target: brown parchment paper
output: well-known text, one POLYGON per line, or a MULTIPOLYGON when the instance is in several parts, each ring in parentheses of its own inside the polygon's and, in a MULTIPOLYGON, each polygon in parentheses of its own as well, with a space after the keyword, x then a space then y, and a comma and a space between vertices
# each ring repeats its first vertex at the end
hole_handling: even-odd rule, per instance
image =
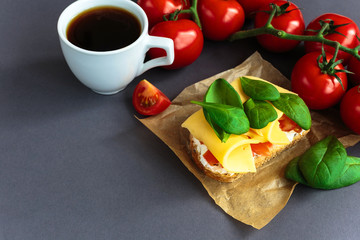
POLYGON ((201 100, 210 84, 219 77, 226 79, 230 82, 238 77, 246 75, 260 77, 290 90, 290 81, 268 62, 263 59, 256 51, 252 56, 236 67, 223 72, 196 83, 184 89, 172 102, 171 106, 165 111, 158 115, 139 120, 165 143, 178 157, 182 162, 196 177, 202 184, 216 204, 232 217, 255 228, 260 229, 270 222, 286 205, 297 183, 287 180, 284 176, 284 171, 289 161, 295 157, 301 154, 313 144, 328 135, 333 133, 347 147, 355 144, 360 141, 360 136, 353 134, 342 125, 337 113, 331 111, 317 112, 312 112, 312 127, 310 133, 296 145, 258 169, 256 173, 250 173, 232 183, 221 183, 206 176, 198 170, 187 151, 186 144, 182 136, 183 130, 180 125, 194 112, 200 107, 190 103, 190 100, 201 100))

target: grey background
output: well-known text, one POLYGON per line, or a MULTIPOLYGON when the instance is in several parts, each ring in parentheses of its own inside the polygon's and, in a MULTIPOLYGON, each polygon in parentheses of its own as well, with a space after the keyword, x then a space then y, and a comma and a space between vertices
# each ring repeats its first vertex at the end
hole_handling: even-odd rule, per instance
MULTIPOLYGON (((182 164, 167 146, 135 119, 131 99, 133 90, 138 81, 145 78, 157 86, 171 99, 175 98, 184 87, 239 64, 257 50, 288 78, 295 63, 304 53, 301 47, 287 54, 274 54, 264 51, 252 38, 231 43, 206 41, 203 52, 197 61, 185 68, 172 71, 153 69, 135 79, 124 91, 112 96, 102 96, 94 93, 79 83, 69 70, 61 53, 56 28, 57 19, 61 12, 71 1, 48 1, 2 0, 0 10, 0 223, 0 239, 9 240, 28 239, 176 239, 359 239, 360 205, 360 184, 333 191, 322 191, 298 186, 285 208, 263 230, 257 230, 233 219, 222 211, 213 201, 199 182, 182 164)), ((355 0, 337 1, 333 0, 325 1, 295 0, 296 4, 303 9, 306 24, 319 15, 326 12, 335 12, 348 16, 360 24, 359 14, 360 2, 355 0)), ((360 156, 360 144, 348 149, 349 154, 360 156)))

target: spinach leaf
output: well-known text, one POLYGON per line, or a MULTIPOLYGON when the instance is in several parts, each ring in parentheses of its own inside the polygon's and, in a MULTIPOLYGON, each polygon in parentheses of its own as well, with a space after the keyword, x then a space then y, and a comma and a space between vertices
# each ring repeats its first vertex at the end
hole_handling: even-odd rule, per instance
POLYGON ((292 159, 287 166, 287 167, 285 171, 285 176, 286 178, 300 183, 306 185, 308 185, 301 172, 299 168, 298 164, 300 157, 295 157, 297 158, 292 159))
POLYGON ((344 169, 339 178, 326 189, 333 189, 348 186, 357 182, 360 181, 360 158, 349 156, 347 156, 344 169))
POLYGON ((274 106, 295 122, 302 128, 306 130, 310 129, 311 125, 311 116, 308 108, 305 103, 300 97, 295 94, 287 93, 280 93, 280 98, 276 100, 271 102, 274 106))
POLYGON ((250 127, 256 129, 261 129, 267 126, 269 122, 271 122, 277 119, 277 113, 273 106, 269 103, 265 101, 259 100, 255 100, 251 98, 245 102, 244 107, 245 112, 248 118, 250 123, 250 127))
POLYGON ((248 132, 250 127, 249 121, 243 109, 242 108, 228 105, 215 103, 210 103, 194 101, 191 101, 192 103, 197 104, 203 107, 207 112, 212 120, 220 127, 226 132, 232 134, 237 134, 239 135, 248 132))
POLYGON ((242 88, 245 94, 252 98, 256 100, 267 100, 271 101, 276 100, 280 97, 280 94, 278 90, 271 84, 260 80, 256 80, 245 77, 241 77, 240 79, 242 88))
POLYGON ((243 105, 240 96, 237 92, 228 81, 224 80, 226 79, 219 78, 212 83, 208 89, 204 97, 204 102, 207 102, 224 104, 233 106, 243 108, 243 105))
POLYGON ((345 164, 347 154, 345 148, 337 138, 333 136, 330 136, 320 141, 307 150, 300 158, 298 162, 299 168, 305 179, 308 184, 313 187, 318 188, 325 188, 329 186, 339 178, 343 171, 345 164))
MULTIPOLYGON (((208 102, 224 104, 238 107, 243 108, 243 104, 239 95, 236 91, 225 79, 219 78, 212 83, 208 89, 204 97, 204 102, 208 102)), ((231 134, 225 131, 219 126, 213 120, 210 115, 206 109, 203 110, 205 118, 210 125, 213 129, 218 137, 222 142, 226 142, 231 134)))

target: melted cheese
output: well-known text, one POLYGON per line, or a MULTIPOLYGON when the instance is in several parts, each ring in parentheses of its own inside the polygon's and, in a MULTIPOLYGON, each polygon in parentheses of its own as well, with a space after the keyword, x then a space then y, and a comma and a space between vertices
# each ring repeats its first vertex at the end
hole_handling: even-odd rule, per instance
MULTIPOLYGON (((276 109, 278 114, 278 119, 270 123, 263 129, 250 129, 250 131, 241 135, 232 134, 226 142, 222 143, 206 120, 202 110, 197 111, 186 120, 182 125, 182 127, 187 128, 192 135, 207 146, 207 147, 228 172, 255 172, 256 170, 250 144, 255 143, 268 142, 268 141, 274 144, 288 144, 289 140, 285 133, 280 129, 278 120, 282 116, 282 112, 276 109)), ((240 80, 238 78, 231 84, 239 94, 243 103, 249 98, 242 90, 240 80)), ((280 92, 290 92, 282 88, 276 86, 280 92)), ((251 77, 251 78, 258 79, 258 78, 251 77)))

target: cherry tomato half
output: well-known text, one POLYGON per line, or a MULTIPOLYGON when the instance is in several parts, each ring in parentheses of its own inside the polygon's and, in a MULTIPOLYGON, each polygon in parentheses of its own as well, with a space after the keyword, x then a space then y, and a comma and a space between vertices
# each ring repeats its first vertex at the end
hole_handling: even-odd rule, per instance
MULTIPOLYGON (((360 36, 358 27, 354 21, 347 17, 338 14, 332 13, 327 13, 318 17, 310 22, 306 29, 305 34, 308 35, 315 35, 318 33, 310 30, 321 30, 320 20, 329 23, 333 21, 332 25, 336 26, 339 25, 346 24, 348 25, 338 27, 330 31, 324 33, 324 37, 327 39, 338 42, 345 47, 352 48, 356 47, 359 43, 357 36, 360 36)), ((323 44, 319 42, 307 41, 305 43, 305 48, 306 52, 321 51, 322 45, 323 44)), ((342 51, 338 51, 337 59, 344 59, 343 63, 345 66, 348 62, 351 56, 350 54, 342 51)), ((334 54, 334 48, 324 44, 325 51, 334 54)))
MULTIPOLYGON (((289 4, 284 13, 279 16, 275 15, 271 23, 274 28, 285 31, 285 32, 290 34, 301 35, 304 33, 305 27, 303 16, 299 8, 294 4, 287 1, 278 0, 273 2, 275 5, 281 6, 285 4, 289 4)), ((299 41, 283 39, 274 36, 269 34, 257 35, 257 39, 260 45, 266 49, 273 52, 285 52, 291 50, 296 47, 299 43, 299 41)), ((262 27, 266 24, 270 14, 266 12, 272 9, 270 5, 265 5, 259 9, 255 16, 254 26, 257 28, 262 27)))
MULTIPOLYGON (((291 76, 291 82, 292 90, 298 94, 304 101, 310 109, 325 109, 337 104, 345 93, 347 86, 347 78, 346 73, 342 72, 335 73, 341 79, 344 90, 339 81, 332 75, 322 73, 317 61, 318 56, 322 53, 318 52, 311 52, 300 58, 294 67, 291 76)), ((344 69, 341 63, 334 68, 337 69, 344 69)), ((327 59, 329 60, 332 56, 328 54, 327 59)))
POLYGON ((159 89, 146 80, 141 80, 137 85, 133 93, 132 102, 137 112, 143 115, 154 115, 158 114, 163 111, 170 106, 171 102, 167 96, 162 93, 159 89))
POLYGON ((243 9, 239 3, 235 0, 199 0, 197 7, 199 16, 201 22, 202 28, 203 33, 205 38, 216 41, 223 41, 242 28, 245 20, 245 15, 243 9))
MULTIPOLYGON (((157 23, 164 21, 163 16, 167 15, 174 12, 174 11, 183 9, 187 9, 191 6, 189 1, 177 0, 138 0, 138 4, 145 12, 148 18, 149 22, 149 29, 150 29, 157 23)), ((191 15, 187 13, 183 13, 178 15, 178 19, 184 19, 182 18, 190 19, 191 15)))
MULTIPOLYGON (((174 41, 174 52, 175 58, 172 64, 167 66, 163 66, 163 68, 168 69, 175 69, 183 67, 189 65, 195 61, 199 57, 201 53, 203 48, 204 40, 203 35, 200 29, 196 23, 190 20, 186 19, 183 19, 175 21, 167 21, 161 22, 157 24, 150 30, 149 34, 154 36, 158 36, 170 38, 174 41)), ((149 57, 154 58, 161 57, 166 55, 165 50, 157 48, 151 48, 149 51, 149 57)))
POLYGON ((352 130, 358 134, 360 134, 360 86, 356 86, 347 91, 347 92, 344 96, 341 102, 340 107, 340 111, 341 117, 344 123, 352 130))

